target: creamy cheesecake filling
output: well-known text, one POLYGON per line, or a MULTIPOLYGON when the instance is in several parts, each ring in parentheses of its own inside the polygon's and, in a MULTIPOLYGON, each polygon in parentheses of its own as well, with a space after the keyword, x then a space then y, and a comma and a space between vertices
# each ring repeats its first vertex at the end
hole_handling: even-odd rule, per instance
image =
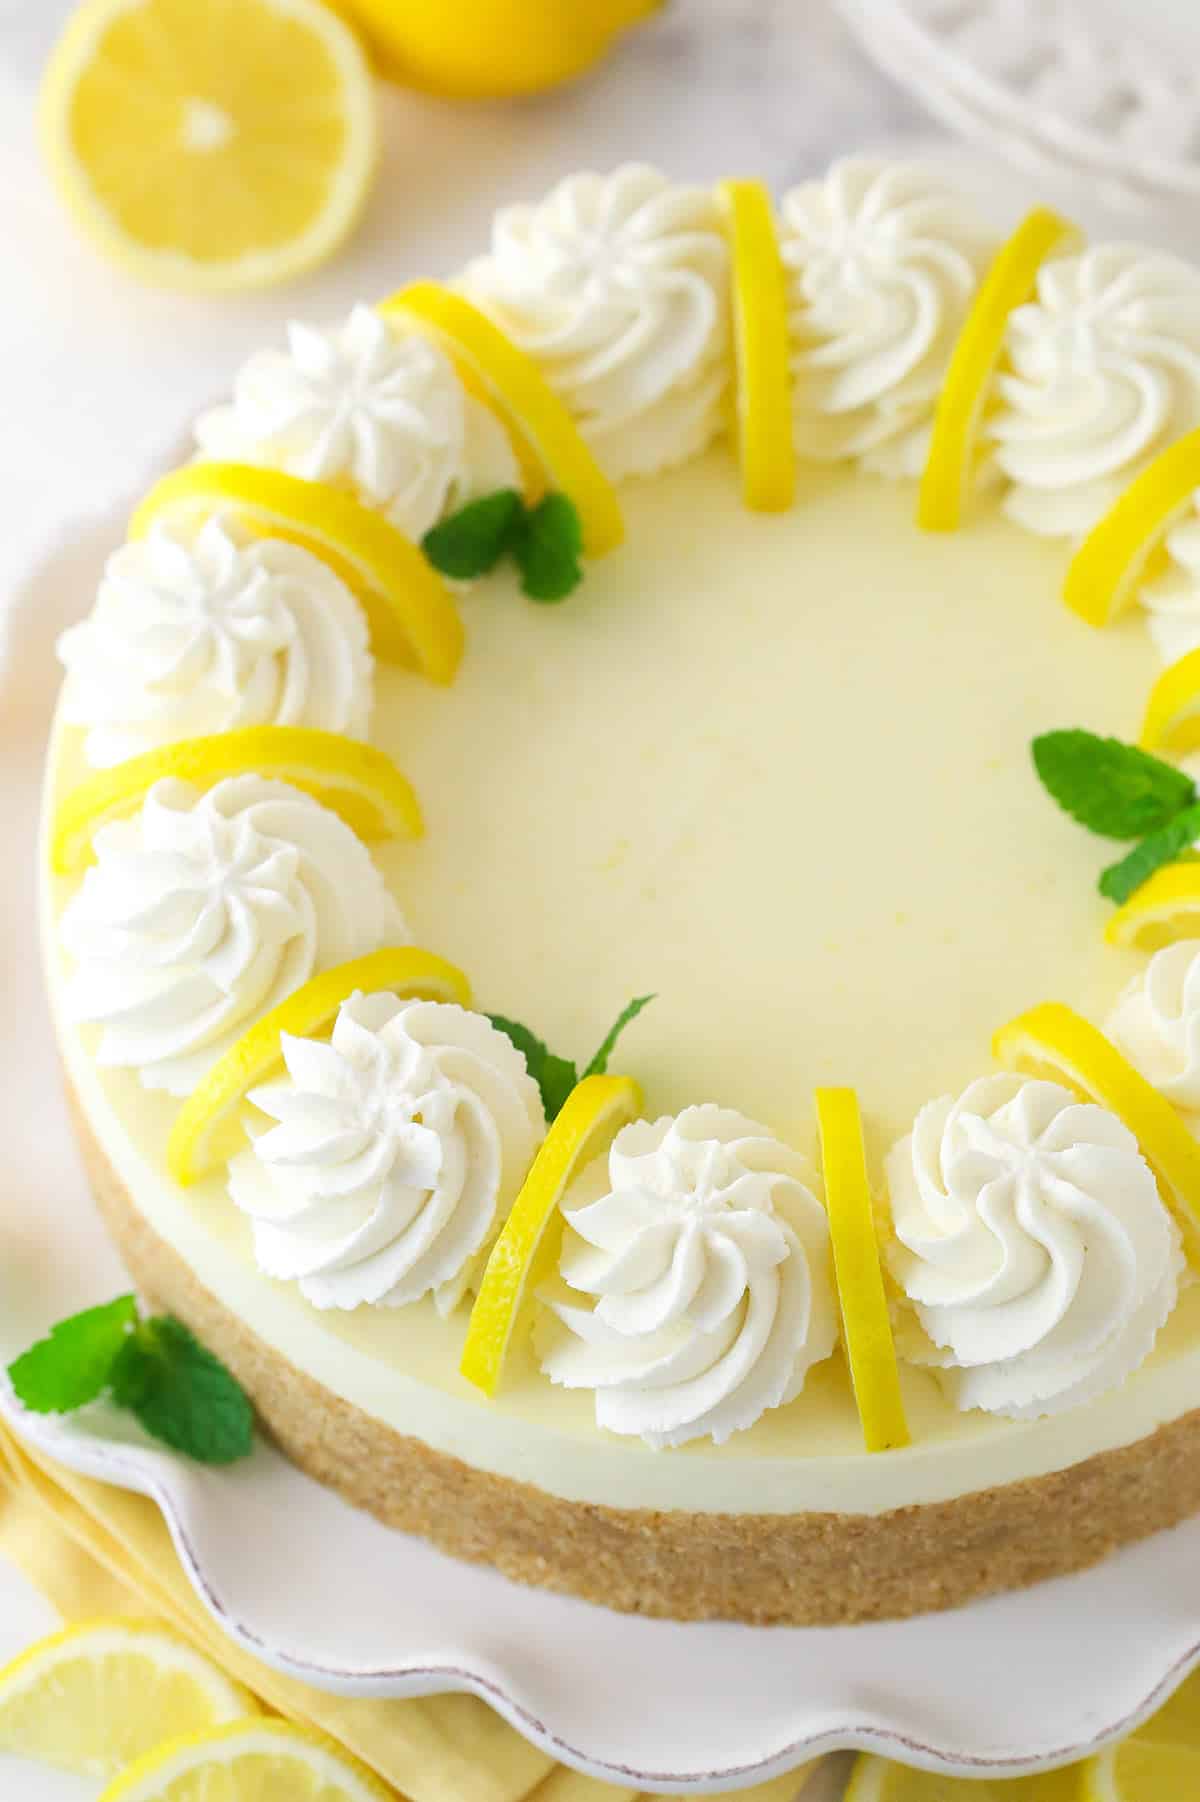
MULTIPOLYGON (((455 686, 440 691, 397 669, 382 670, 372 736, 412 775, 430 822, 426 840, 380 854, 417 939, 464 965, 481 1006, 515 1013, 564 1050, 584 1048, 629 993, 655 987, 659 997, 624 1043, 621 1063, 644 1081, 650 1115, 712 1098, 763 1120, 789 1144, 809 1140, 812 1087, 829 1080, 857 1086, 876 1155, 909 1127, 920 1104, 986 1070, 989 1032, 1020 1007, 1056 993, 1100 1019, 1139 960, 1103 946, 1093 879, 1101 851, 1040 800, 1028 758, 1029 739, 1049 722, 1079 716, 1124 735, 1153 673, 1153 650, 1138 623, 1093 634, 1061 608, 1062 554, 985 510, 951 540, 924 538, 911 523, 912 488, 836 473, 808 473, 795 512, 769 521, 743 512, 728 454, 719 452, 625 495, 630 539, 562 609, 530 607, 505 580, 486 582, 464 600, 469 653, 455 686)), ((913 1447, 869 1460, 841 1359, 811 1370, 802 1394, 716 1450, 708 1443, 664 1454, 596 1431, 591 1395, 553 1389, 523 1348, 497 1402, 484 1403, 456 1372, 466 1316, 440 1320, 432 1304, 319 1316, 296 1291, 257 1272, 249 1230, 216 1178, 185 1194, 165 1178, 164 1145, 174 1109, 127 1074, 97 1069, 91 1033, 59 1024, 69 1071, 94 1133, 147 1220, 213 1292, 281 1354, 387 1425, 478 1466, 580 1501, 735 1512, 877 1511, 1041 1474, 1135 1439, 1193 1406, 1200 1372, 1200 1305, 1188 1291, 1145 1366, 1117 1392, 1050 1421, 1019 1423, 954 1412, 927 1371, 902 1371, 913 1447)), ((50 767, 51 795, 83 774, 79 731, 60 725, 50 767)), ((65 968, 52 920, 71 885, 47 885, 48 969, 61 1018, 65 968)))

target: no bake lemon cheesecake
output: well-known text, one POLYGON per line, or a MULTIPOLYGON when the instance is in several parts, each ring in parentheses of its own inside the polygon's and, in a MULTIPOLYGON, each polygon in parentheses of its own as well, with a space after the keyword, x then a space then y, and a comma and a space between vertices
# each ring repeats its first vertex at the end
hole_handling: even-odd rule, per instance
POLYGON ((1035 212, 1010 239, 924 170, 854 158, 771 203, 756 183, 690 188, 640 166, 566 179, 541 203, 504 209, 486 251, 444 286, 427 282, 254 355, 196 429, 197 458, 151 493, 61 653, 68 670, 47 769, 44 929, 47 974, 75 1118, 97 1197, 137 1281, 226 1360, 295 1461, 390 1523, 519 1578, 646 1614, 800 1624, 910 1614, 1076 1568, 1200 1508, 1200 1304, 1187 1267, 1200 1205, 1200 822, 1189 764, 1200 648, 1200 271, 1136 245, 1085 245, 1054 215, 1035 212), (1135 847, 1097 893, 1105 851, 1077 822, 1135 847))

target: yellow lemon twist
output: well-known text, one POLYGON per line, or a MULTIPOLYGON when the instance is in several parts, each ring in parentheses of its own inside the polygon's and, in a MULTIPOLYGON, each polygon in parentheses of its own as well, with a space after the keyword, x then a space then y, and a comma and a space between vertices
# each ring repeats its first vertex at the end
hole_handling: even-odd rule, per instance
POLYGON ((1071 610, 1092 626, 1102 627, 1116 618, 1133 599, 1165 531, 1200 486, 1200 428, 1174 441, 1138 474, 1079 546, 1067 570, 1063 598, 1071 610))
POLYGON ((760 511, 784 511, 795 501, 796 459, 793 437, 786 275, 780 254, 771 198, 764 183, 732 179, 721 184, 717 192, 726 216, 731 255, 734 339, 736 366, 736 419, 743 494, 747 507, 760 511))

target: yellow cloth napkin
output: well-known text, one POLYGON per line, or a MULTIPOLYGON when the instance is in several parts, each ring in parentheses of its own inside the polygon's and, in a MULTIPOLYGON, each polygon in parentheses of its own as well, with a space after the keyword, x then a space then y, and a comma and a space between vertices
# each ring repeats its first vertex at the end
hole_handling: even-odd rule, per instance
MULTIPOLYGON (((195 1595, 180 1566, 162 1516, 150 1500, 77 1475, 17 1440, 0 1422, 0 1550, 16 1563, 68 1621, 119 1613, 156 1618, 203 1651, 280 1714, 318 1726, 413 1802, 632 1802, 639 1792, 581 1776, 533 1747, 479 1699, 461 1695, 402 1700, 361 1700, 332 1696, 284 1676, 256 1660, 222 1634, 195 1595)), ((805 1773, 795 1772, 740 1793, 749 1802, 791 1802, 805 1784, 805 1773)))

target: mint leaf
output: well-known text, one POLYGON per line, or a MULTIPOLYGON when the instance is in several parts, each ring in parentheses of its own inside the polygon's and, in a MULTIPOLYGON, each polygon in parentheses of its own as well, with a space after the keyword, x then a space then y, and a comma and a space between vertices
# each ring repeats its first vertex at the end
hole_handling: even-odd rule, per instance
POLYGON ((487 1015, 493 1027, 505 1034, 523 1055, 530 1075, 540 1090, 547 1121, 552 1123, 578 1079, 575 1065, 551 1053, 545 1043, 526 1027, 504 1015, 487 1015))
POLYGON ((631 1000, 621 1012, 583 1073, 584 1077, 595 1074, 607 1073, 609 1060, 618 1040, 625 1029, 656 996, 649 994, 631 1000))
POLYGON ((122 1348, 111 1377, 114 1401, 132 1411, 151 1435, 192 1458, 205 1464, 226 1464, 249 1453, 253 1438, 253 1414, 248 1398, 224 1365, 194 1337, 188 1328, 170 1316, 144 1320, 122 1348))
POLYGON ((1104 870, 1099 881, 1100 892, 1115 903, 1122 904, 1160 867, 1178 859, 1200 839, 1200 805, 1194 804, 1185 808, 1159 830, 1152 833, 1122 859, 1104 870))
POLYGON ((532 599, 545 603, 561 602, 582 580, 581 556, 583 545, 581 522, 575 504, 563 493, 551 492, 526 513, 515 530, 512 549, 521 571, 523 592, 532 599))
POLYGON ((523 501, 515 489, 502 489, 472 502, 432 527, 422 539, 422 547, 428 559, 441 573, 458 580, 470 580, 487 573, 511 545, 512 536, 524 516, 523 501))
POLYGON ((1051 732, 1033 740, 1032 753, 1037 774, 1050 794, 1068 814, 1094 833, 1117 839, 1135 839, 1165 827, 1176 814, 1196 801, 1196 786, 1184 772, 1134 746, 1077 729, 1051 732))
POLYGON ((130 1294, 111 1302, 87 1309, 54 1325, 49 1334, 11 1363, 8 1373, 17 1397, 27 1409, 40 1413, 70 1412, 98 1398, 109 1386, 113 1369, 137 1324, 136 1301, 130 1294))

